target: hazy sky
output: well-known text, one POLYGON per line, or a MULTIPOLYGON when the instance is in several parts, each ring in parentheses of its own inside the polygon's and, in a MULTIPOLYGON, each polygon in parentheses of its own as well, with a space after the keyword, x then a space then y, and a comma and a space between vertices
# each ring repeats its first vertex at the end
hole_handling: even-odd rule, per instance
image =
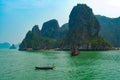
POLYGON ((98 14, 103 15, 109 17, 119 17, 120 15, 120 0, 0 0, 0 43, 2 42, 19 43, 22 41, 26 34, 28 30, 31 30, 34 25, 37 24, 38 24, 40 29, 41 29, 43 23, 51 19, 57 19, 59 23, 60 26, 65 23, 68 22, 70 11, 72 10, 73 6, 77 5, 79 3, 84 3, 86 4, 93 9, 94 14, 98 14))

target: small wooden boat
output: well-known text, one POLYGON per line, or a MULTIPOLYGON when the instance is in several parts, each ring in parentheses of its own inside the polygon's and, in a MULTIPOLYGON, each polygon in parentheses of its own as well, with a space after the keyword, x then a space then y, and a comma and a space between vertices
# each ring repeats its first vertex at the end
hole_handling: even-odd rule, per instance
POLYGON ((80 51, 76 50, 78 49, 73 49, 71 53, 71 56, 75 56, 80 54, 80 51))
POLYGON ((36 70, 49 70, 54 68, 56 66, 46 66, 42 67, 35 67, 36 70))

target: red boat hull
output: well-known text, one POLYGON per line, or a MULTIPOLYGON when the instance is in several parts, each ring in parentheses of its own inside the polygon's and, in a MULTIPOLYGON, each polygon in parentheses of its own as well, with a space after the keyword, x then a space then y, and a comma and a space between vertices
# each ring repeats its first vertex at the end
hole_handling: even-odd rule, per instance
POLYGON ((71 56, 75 56, 80 54, 80 51, 74 50, 76 51, 72 51, 71 54, 71 56))

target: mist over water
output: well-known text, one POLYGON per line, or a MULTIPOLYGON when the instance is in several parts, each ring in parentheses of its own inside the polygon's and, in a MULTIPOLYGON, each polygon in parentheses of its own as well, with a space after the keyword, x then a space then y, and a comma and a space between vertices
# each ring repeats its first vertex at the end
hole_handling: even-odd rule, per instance
POLYGON ((81 54, 77 56, 71 57, 69 51, 51 51, 53 50, 47 51, 25 51, 11 50, 3 49, 5 50, 0 50, 0 80, 57 80, 55 79, 60 80, 119 80, 120 78, 120 51, 81 51, 81 54), (48 65, 52 65, 56 66, 54 70, 35 70, 35 66, 50 66, 48 65))

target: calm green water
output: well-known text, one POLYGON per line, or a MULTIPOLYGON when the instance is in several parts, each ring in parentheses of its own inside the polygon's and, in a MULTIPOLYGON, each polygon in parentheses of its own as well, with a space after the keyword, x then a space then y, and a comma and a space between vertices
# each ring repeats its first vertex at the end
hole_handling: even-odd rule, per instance
POLYGON ((71 52, 59 51, 42 51, 32 52, 13 50, 0 50, 0 80, 120 80, 120 51, 82 51, 80 55, 79 56, 71 57, 69 53, 71 52), (53 65, 53 64, 57 67, 53 70, 46 70, 48 71, 40 70, 35 70, 34 67, 36 66, 40 66, 53 65))

